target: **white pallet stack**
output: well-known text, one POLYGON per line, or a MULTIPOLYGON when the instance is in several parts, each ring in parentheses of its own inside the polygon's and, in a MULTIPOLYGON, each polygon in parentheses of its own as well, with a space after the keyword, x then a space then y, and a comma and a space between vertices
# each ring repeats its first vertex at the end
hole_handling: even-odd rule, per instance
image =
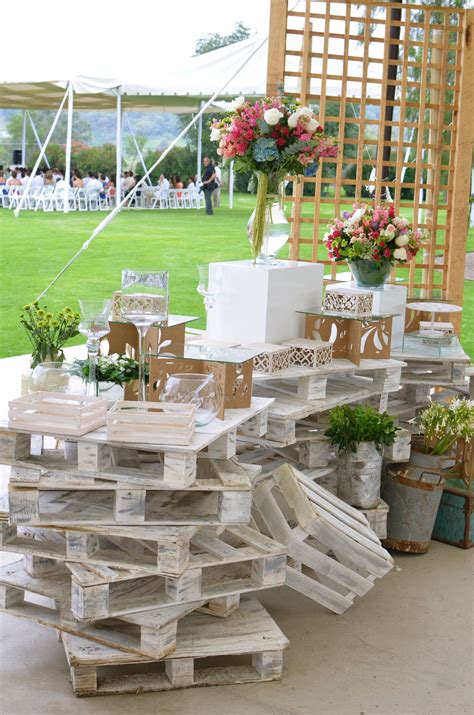
POLYGON ((253 484, 235 456, 237 429, 260 436, 265 432, 270 399, 254 398, 250 409, 228 410, 225 417, 197 430, 188 444, 151 444, 135 438, 131 442, 111 440, 104 427, 77 437, 68 436, 68 459, 63 449, 64 436, 58 428, 13 429, 0 424, 0 463, 11 465, 9 504, 0 514, 0 549, 24 557, 0 569, 0 609, 7 614, 42 624, 61 633, 71 672, 74 692, 77 696, 163 690, 209 684, 230 684, 280 679, 287 640, 260 604, 248 597, 268 588, 285 583, 286 547, 250 526, 253 484), (247 666, 201 669, 201 657, 236 655, 247 654, 247 666), (125 676, 123 664, 156 663, 157 675, 125 676), (51 607, 36 605, 27 595, 34 594, 48 598, 51 607), (103 678, 100 665, 112 665, 113 674, 103 678), (48 437, 53 437, 52 447, 48 447, 48 437))

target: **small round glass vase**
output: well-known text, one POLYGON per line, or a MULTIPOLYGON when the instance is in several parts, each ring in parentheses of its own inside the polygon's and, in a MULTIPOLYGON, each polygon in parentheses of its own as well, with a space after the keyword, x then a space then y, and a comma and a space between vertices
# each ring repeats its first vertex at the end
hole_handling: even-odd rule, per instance
POLYGON ((160 399, 165 402, 171 402, 185 404, 192 404, 196 405, 196 426, 202 426, 208 424, 215 418, 221 409, 223 402, 223 392, 220 385, 216 380, 213 374, 181 373, 168 376, 160 399))
POLYGON ((382 290, 389 276, 392 269, 392 264, 389 260, 385 259, 378 261, 370 259, 358 259, 360 260, 348 261, 348 264, 353 277, 358 288, 366 288, 374 290, 382 290))
MULTIPOLYGON (((276 198, 270 199, 267 198, 267 204, 265 210, 265 221, 263 233, 262 249, 260 255, 256 257, 255 262, 259 264, 273 265, 277 263, 276 257, 280 251, 288 241, 290 233, 290 227, 280 201, 276 198)), ((247 234, 249 241, 252 247, 253 226, 257 209, 254 209, 247 224, 247 234)))
POLYGON ((78 365, 65 362, 45 362, 37 365, 33 370, 30 381, 30 391, 33 392, 43 391, 48 392, 58 392, 79 395, 84 395, 87 391, 87 386, 83 378, 82 372, 78 365))

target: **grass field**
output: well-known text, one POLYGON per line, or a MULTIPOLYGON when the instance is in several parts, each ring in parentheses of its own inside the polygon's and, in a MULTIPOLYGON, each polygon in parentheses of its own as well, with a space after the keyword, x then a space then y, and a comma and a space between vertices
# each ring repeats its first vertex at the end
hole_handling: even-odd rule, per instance
MULTIPOLYGON (((77 309, 77 300, 84 297, 108 298, 114 290, 120 289, 121 271, 124 267, 147 267, 151 269, 168 269, 170 273, 171 312, 198 315, 202 318, 196 327, 204 327, 202 298, 196 292, 197 279, 196 264, 213 261, 249 258, 249 248, 246 238, 246 223, 255 201, 254 196, 238 195, 234 199, 234 209, 221 208, 210 218, 202 211, 125 211, 114 220, 49 292, 45 301, 51 311, 68 305, 77 309)), ((0 358, 29 352, 29 344, 18 319, 22 306, 35 298, 84 242, 97 224, 106 214, 97 212, 64 214, 23 212, 19 219, 15 219, 12 212, 0 209, 0 246, 1 268, 0 301, 0 358)), ((474 318, 474 282, 466 281, 462 341, 465 349, 474 358, 474 331, 468 327, 474 318)), ((322 210, 329 220, 334 213, 331 205, 323 205, 322 210)), ((474 251, 474 231, 470 230, 470 249, 474 251)), ((285 249, 279 257, 286 258, 285 249)), ((227 206, 227 197, 223 197, 223 203, 227 206)))

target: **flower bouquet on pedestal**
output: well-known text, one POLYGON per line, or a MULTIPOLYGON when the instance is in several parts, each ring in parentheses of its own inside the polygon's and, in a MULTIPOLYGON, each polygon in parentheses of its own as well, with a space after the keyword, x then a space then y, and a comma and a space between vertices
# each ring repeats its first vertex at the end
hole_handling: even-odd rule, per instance
POLYGON ((222 119, 212 121, 211 140, 220 142, 217 153, 227 160, 235 160, 235 171, 254 171, 257 177, 257 198, 256 207, 249 221, 247 230, 255 263, 275 263, 275 257, 289 239, 289 226, 283 210, 283 179, 287 174, 299 176, 309 170, 313 173, 320 157, 336 156, 338 149, 333 138, 326 136, 311 108, 300 106, 297 102, 286 97, 267 98, 253 103, 246 101, 243 96, 233 101, 233 110, 222 119))
POLYGON ((328 231, 324 237, 330 258, 337 262, 347 261, 357 286, 362 288, 381 289, 388 278, 393 266, 407 264, 417 254, 422 241, 426 239, 426 232, 414 228, 407 219, 395 215, 394 205, 381 205, 377 206, 355 202, 352 212, 344 211, 341 218, 336 218, 332 224, 328 224, 328 231))

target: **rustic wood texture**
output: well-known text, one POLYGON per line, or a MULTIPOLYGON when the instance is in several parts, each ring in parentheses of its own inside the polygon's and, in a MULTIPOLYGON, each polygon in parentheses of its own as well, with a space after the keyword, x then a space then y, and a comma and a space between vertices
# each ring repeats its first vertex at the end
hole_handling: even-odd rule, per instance
POLYGON ((360 3, 310 0, 296 5, 288 0, 272 3, 271 26, 275 29, 269 41, 268 91, 292 94, 319 110, 320 124, 337 128, 340 145, 339 157, 322 159, 316 175, 303 177, 293 183, 293 195, 286 197, 291 213, 291 255, 293 259, 323 261, 334 278, 335 270, 322 246, 326 220, 321 217, 320 205, 331 204, 336 216, 351 208, 353 198, 367 198, 369 189, 377 200, 386 195, 394 202, 396 212, 409 210, 415 227, 427 229, 430 234, 415 260, 407 267, 397 267, 393 274, 403 277, 411 293, 436 290, 449 295, 451 300, 462 302, 469 186, 473 133, 474 76, 472 72, 474 11, 451 7, 429 7, 418 4, 364 1, 360 3), (399 29, 399 39, 392 38, 391 29, 399 29), (400 20, 396 20, 392 8, 400 11, 400 20), (396 44, 398 51, 395 56, 389 50, 396 44), (280 24, 286 21, 286 34, 280 24))
POLYGON ((330 493, 290 465, 284 465, 273 472, 272 476, 258 483, 255 489, 254 504, 254 519, 259 528, 288 547, 287 585, 336 613, 343 613, 352 605, 355 597, 364 595, 374 584, 374 579, 382 577, 393 568, 393 560, 370 528, 366 519, 360 512, 330 493))
POLYGON ((157 658, 164 657, 175 650, 177 625, 178 619, 203 605, 202 601, 178 605, 165 609, 157 609, 113 619, 102 619, 90 624, 84 623, 75 618, 71 609, 71 577, 67 574, 57 574, 34 578, 28 575, 24 569, 22 561, 18 561, 0 568, 0 610, 13 616, 26 619, 56 630, 69 633, 125 652, 157 658), (50 599, 48 605, 25 600, 25 593, 37 594, 50 599))
POLYGON ((216 619, 211 615, 196 613, 186 616, 179 622, 175 651, 161 663, 153 663, 156 667, 150 672, 149 668, 142 673, 136 671, 139 664, 149 663, 150 659, 142 657, 125 655, 119 651, 67 634, 63 634, 63 643, 71 671, 73 690, 77 696, 86 696, 124 693, 153 692, 206 685, 219 685, 276 680, 281 678, 283 653, 288 645, 288 641, 264 608, 255 600, 244 600, 238 613, 224 620, 216 619), (249 664, 234 665, 226 662, 226 656, 249 655, 249 664), (220 659, 218 664, 197 660, 216 657, 220 659), (127 670, 126 665, 135 665, 134 671, 127 670), (102 666, 109 666, 108 672, 102 672, 102 666))
POLYGON ((191 442, 195 429, 195 405, 185 405, 168 403, 152 404, 148 402, 139 402, 120 400, 113 405, 107 415, 107 438, 110 442, 147 443, 166 443, 172 445, 184 445, 188 446, 191 442))
POLYGON ((81 396, 76 396, 71 394, 52 392, 34 392, 34 393, 17 398, 9 402, 9 417, 8 424, 12 429, 38 431, 61 430, 63 434, 70 436, 80 436, 101 427, 105 424, 107 413, 107 402, 104 398, 81 396))

